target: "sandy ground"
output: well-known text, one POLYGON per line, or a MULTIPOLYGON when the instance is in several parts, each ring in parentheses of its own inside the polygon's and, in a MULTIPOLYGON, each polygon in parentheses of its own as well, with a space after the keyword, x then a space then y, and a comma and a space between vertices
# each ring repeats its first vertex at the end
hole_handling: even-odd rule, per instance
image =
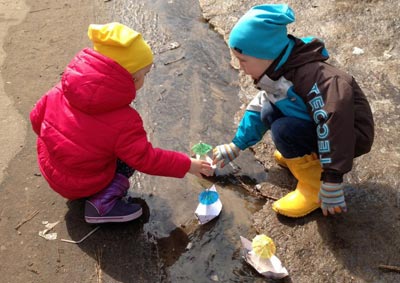
MULTIPOLYGON (((8 163, 15 155, 22 148, 26 134, 26 129, 27 125, 26 121, 14 106, 13 107, 14 98, 6 95, 4 88, 4 84, 10 84, 11 82, 3 80, 3 76, 0 76, 0 129, 1 133, 0 138, 0 143, 3 148, 0 154, 0 183, 3 179, 3 172, 7 167, 8 163), (10 132, 14 132, 12 136, 9 135, 10 132)), ((13 3, 8 3, 3 0, 0 4, 0 8, 2 12, 0 15, 0 42, 4 43, 7 38, 7 34, 8 30, 11 26, 19 24, 26 15, 29 10, 24 1, 16 1, 13 3)), ((3 46, 0 50, 0 65, 2 65, 6 56, 3 46)))
MULTIPOLYGON (((1 173, 0 204, 0 229, 1 233, 0 256, 0 272, 3 282, 93 282, 96 272, 94 259, 80 256, 81 250, 77 249, 67 272, 60 261, 64 249, 58 246, 49 247, 38 235, 39 230, 45 229, 41 221, 63 218, 68 209, 66 203, 55 195, 40 176, 35 158, 35 137, 29 126, 29 112, 35 102, 49 87, 57 82, 63 69, 75 53, 88 44, 85 34, 89 23, 99 20, 98 16, 106 3, 102 1, 82 1, 78 0, 68 1, 21 1, 0 1, 0 37, 2 45, 0 52, 1 73, 0 82, 0 139, 2 147, 0 155, 1 173)), ((60 237, 69 238, 65 223, 60 237)), ((74 246, 71 251, 74 254, 74 246)))
MULTIPOLYGON (((353 170, 346 175, 346 186, 345 193, 349 211, 344 215, 326 218, 318 211, 298 220, 277 216, 271 210, 272 198, 279 198, 295 187, 295 181, 288 171, 278 167, 271 157, 274 147, 269 135, 253 149, 258 159, 264 164, 268 174, 269 180, 260 186, 249 190, 266 197, 267 201, 263 209, 253 216, 254 226, 259 233, 265 233, 274 239, 278 247, 278 255, 289 268, 292 282, 400 282, 400 273, 389 273, 378 267, 382 265, 400 265, 400 191, 399 184, 400 178, 399 131, 400 47, 398 39, 400 35, 400 23, 397 15, 400 11, 400 3, 393 1, 316 1, 287 1, 296 13, 296 23, 288 27, 289 32, 300 37, 312 35, 324 39, 331 56, 330 62, 353 75, 365 91, 373 110, 376 127, 375 143, 370 153, 355 160, 353 170), (361 49, 361 53, 354 52, 361 49)), ((252 6, 265 1, 224 1, 200 0, 204 15, 211 25, 226 39, 232 26, 242 14, 252 6)), ((244 104, 256 91, 248 78, 240 74, 241 88, 240 93, 244 104)), ((238 63, 232 61, 233 67, 238 63)), ((275 3, 280 1, 269 1, 275 3)))
MULTIPOLYGON (((372 152, 356 161, 354 172, 348 174, 346 193, 350 210, 346 215, 326 219, 318 212, 297 221, 278 217, 270 209, 272 201, 267 196, 280 197, 294 187, 295 183, 289 173, 275 165, 270 157, 273 147, 268 137, 254 149, 257 157, 265 164, 270 180, 258 189, 258 194, 266 196, 266 203, 262 211, 254 215, 254 225, 260 233, 266 233, 274 239, 278 248, 277 253, 291 274, 287 282, 400 282, 400 273, 386 271, 378 267, 382 264, 400 266, 400 251, 399 124, 399 25, 399 1, 316 1, 290 1, 298 14, 298 24, 293 28, 301 35, 319 35, 326 39, 328 47, 334 55, 333 62, 355 75, 371 101, 377 125, 376 141, 372 152), (352 53, 354 47, 362 48, 365 53, 359 56, 352 53)), ((0 51, 1 74, 0 79, 0 138, 2 149, 0 156, 0 235, 0 272, 3 282, 100 282, 160 282, 149 275, 159 267, 144 262, 147 269, 133 276, 126 265, 126 261, 134 262, 135 256, 102 258, 100 248, 89 244, 80 246, 60 244, 52 245, 38 237, 38 231, 44 229, 43 220, 66 219, 56 227, 59 237, 78 239, 90 231, 90 227, 79 225, 79 212, 71 215, 67 207, 71 205, 48 189, 36 166, 35 137, 28 125, 28 114, 35 101, 53 84, 57 82, 65 65, 76 52, 88 44, 85 32, 89 23, 103 19, 108 1, 17 0, 13 1, 0 1, 0 37, 3 47, 0 51), (110 264, 99 268, 107 259, 110 264)), ((212 26, 225 36, 234 22, 252 5, 261 1, 222 1, 200 0, 204 14, 212 26)), ((113 248, 116 256, 124 251, 125 237, 138 227, 133 225, 120 232, 116 240, 110 231, 105 233, 106 240, 103 245, 113 248)), ((248 80, 240 75, 242 102, 254 92, 248 80)), ((154 248, 149 242, 149 249, 154 248)))

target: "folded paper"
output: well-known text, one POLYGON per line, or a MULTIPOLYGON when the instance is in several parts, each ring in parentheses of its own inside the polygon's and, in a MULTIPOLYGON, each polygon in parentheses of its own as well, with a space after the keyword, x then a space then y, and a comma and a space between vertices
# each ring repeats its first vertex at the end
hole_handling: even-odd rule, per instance
POLYGON ((210 188, 205 190, 199 194, 199 203, 195 211, 195 215, 199 221, 200 224, 204 224, 210 221, 219 215, 222 209, 222 204, 220 200, 218 192, 217 192, 214 184, 210 188))
POLYGON ((268 278, 276 279, 280 279, 288 276, 288 271, 283 267, 281 262, 273 253, 275 245, 272 247, 271 243, 268 243, 269 247, 265 247, 261 252, 269 251, 265 253, 258 254, 253 250, 252 246, 252 242, 246 238, 240 236, 242 247, 243 257, 245 261, 249 264, 259 273, 264 276, 268 278), (267 254, 272 256, 270 258, 262 256, 267 254))

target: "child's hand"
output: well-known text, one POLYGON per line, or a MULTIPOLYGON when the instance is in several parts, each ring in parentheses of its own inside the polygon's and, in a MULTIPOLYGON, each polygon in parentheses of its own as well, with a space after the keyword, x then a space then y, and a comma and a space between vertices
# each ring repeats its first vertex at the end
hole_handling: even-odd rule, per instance
POLYGON ((323 182, 319 194, 319 200, 321 208, 325 217, 329 214, 333 214, 337 213, 346 212, 347 210, 343 191, 343 187, 342 183, 327 183, 323 182))
POLYGON ((235 158, 239 156, 240 150, 235 144, 231 142, 231 143, 216 146, 213 150, 213 165, 214 165, 221 161, 221 168, 222 168, 227 164, 234 160, 235 158))
POLYGON ((202 160, 198 160, 193 158, 191 158, 191 165, 189 170, 189 174, 190 173, 197 176, 198 177, 202 178, 202 174, 206 176, 211 176, 213 173, 213 171, 210 163, 206 161, 202 160))

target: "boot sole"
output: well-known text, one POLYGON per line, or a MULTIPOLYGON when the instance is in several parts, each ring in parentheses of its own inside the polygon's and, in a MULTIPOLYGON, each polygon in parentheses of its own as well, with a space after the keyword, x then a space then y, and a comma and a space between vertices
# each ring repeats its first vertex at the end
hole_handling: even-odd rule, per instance
POLYGON ((136 219, 140 217, 143 213, 142 207, 141 209, 132 214, 121 216, 103 216, 93 217, 85 216, 85 221, 88 223, 92 224, 109 223, 117 223, 128 222, 136 219))
POLYGON ((311 209, 308 211, 304 213, 295 215, 292 214, 292 215, 289 214, 279 210, 279 209, 272 207, 273 210, 277 213, 287 217, 294 218, 298 218, 303 217, 318 209, 319 207, 318 205, 318 207, 311 209))

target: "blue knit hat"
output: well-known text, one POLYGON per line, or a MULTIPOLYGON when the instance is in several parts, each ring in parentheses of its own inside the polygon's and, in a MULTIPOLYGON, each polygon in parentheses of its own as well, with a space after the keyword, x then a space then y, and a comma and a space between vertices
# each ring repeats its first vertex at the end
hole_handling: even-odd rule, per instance
POLYGON ((295 16, 293 11, 287 4, 264 4, 262 5, 254 6, 240 18, 233 28, 229 37, 229 47, 245 55, 268 60, 272 60, 276 59, 289 42, 286 25, 295 21, 295 16))

